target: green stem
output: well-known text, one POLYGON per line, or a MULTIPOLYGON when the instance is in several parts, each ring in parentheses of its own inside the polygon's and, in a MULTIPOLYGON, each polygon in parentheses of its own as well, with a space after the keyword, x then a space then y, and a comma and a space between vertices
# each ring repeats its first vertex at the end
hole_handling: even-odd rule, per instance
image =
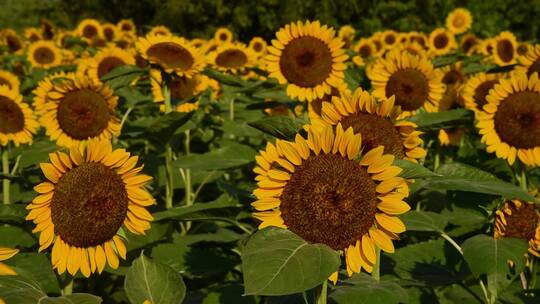
POLYGON ((520 184, 521 188, 525 191, 528 191, 527 178, 526 172, 526 168, 524 166, 521 171, 520 184))
POLYGON ((437 170, 440 165, 440 152, 437 150, 434 157, 434 170, 437 170))
MULTIPOLYGON (((4 175, 8 175, 10 174, 9 167, 9 156, 8 147, 6 146, 4 150, 2 152, 2 171, 4 175)), ((3 180, 3 203, 6 204, 10 204, 10 180, 6 178, 4 179, 3 180)))
POLYGON ((380 262, 381 254, 381 250, 377 245, 376 250, 376 260, 374 266, 373 264, 373 269, 371 274, 372 278, 378 281, 380 280, 380 262))
MULTIPOLYGON (((184 183, 185 193, 185 202, 186 206, 191 206, 193 203, 193 197, 192 193, 193 193, 191 177, 191 170, 186 168, 185 173, 184 183)), ((186 130, 185 133, 185 151, 186 155, 190 155, 190 130, 186 130)), ((185 226, 186 228, 186 233, 191 227, 192 223, 188 221, 185 226)))
POLYGON ((326 279, 323 283, 322 283, 320 292, 318 296, 317 303, 318 304, 326 304, 327 302, 327 292, 328 284, 326 279))
POLYGON ((235 101, 233 97, 231 97, 229 103, 229 117, 232 122, 234 119, 234 109, 235 111, 234 107, 234 103, 235 101))
POLYGON ((173 153, 170 144, 167 144, 166 147, 165 157, 166 167, 166 208, 169 209, 173 207, 173 202, 174 184, 174 180, 172 164, 173 153))
POLYGON ((69 276, 67 279, 67 283, 62 290, 62 295, 71 295, 73 292, 73 281, 74 283, 73 277, 69 276))

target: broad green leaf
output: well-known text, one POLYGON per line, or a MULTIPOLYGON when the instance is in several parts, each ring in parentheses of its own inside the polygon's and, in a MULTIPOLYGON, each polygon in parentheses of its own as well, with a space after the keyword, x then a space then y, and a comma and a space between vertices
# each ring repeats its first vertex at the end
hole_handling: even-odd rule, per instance
POLYGON ((5 303, 14 304, 21 304, 38 303, 41 298, 47 297, 47 295, 41 288, 38 282, 32 279, 20 276, 0 276, 0 297, 5 303))
POLYGON ((174 161, 173 165, 178 168, 182 168, 196 170, 221 170, 239 167, 253 162, 257 153, 253 148, 245 145, 233 143, 230 143, 220 148, 203 154, 192 154, 184 156, 179 156, 177 160, 174 161))
POLYGON ((0 206, 0 221, 8 221, 19 222, 23 223, 26 221, 25 218, 27 214, 27 210, 26 210, 24 205, 20 204, 12 204, 8 205, 2 204, 0 206))
POLYGON ((447 230, 447 234, 451 236, 459 236, 479 229, 483 226, 488 222, 487 218, 487 214, 482 209, 471 206, 468 208, 463 207, 453 206, 451 210, 446 209, 441 211, 440 215, 441 215, 451 224, 456 227, 447 230))
POLYGON ((238 203, 231 199, 226 196, 222 196, 215 201, 204 203, 196 203, 192 205, 172 208, 165 211, 158 212, 153 214, 155 220, 158 221, 170 219, 181 220, 191 220, 196 219, 199 217, 210 217, 215 216, 217 217, 226 215, 226 209, 231 208, 235 208, 239 207, 238 203))
POLYGON ((153 121, 146 131, 146 138, 152 141, 157 142, 161 145, 170 141, 171 138, 177 129, 178 129, 188 122, 192 115, 192 113, 187 113, 171 112, 158 117, 158 118, 153 121))
POLYGON ((403 169, 403 170, 400 174, 401 177, 408 179, 423 178, 436 177, 441 175, 435 173, 421 165, 407 160, 395 159, 393 164, 403 169))
POLYGON ((26 248, 34 246, 36 243, 36 239, 29 233, 25 230, 19 227, 15 226, 0 226, 0 246, 9 247, 24 247, 26 248))
POLYGON ((466 74, 471 74, 483 72, 486 72, 493 69, 497 67, 497 65, 493 64, 492 64, 471 63, 470 63, 463 68, 463 72, 466 74))
POLYGON ((127 107, 134 107, 140 103, 152 101, 153 100, 152 96, 147 95, 143 95, 140 91, 130 86, 126 86, 114 91, 119 96, 123 97, 125 100, 124 106, 127 107))
POLYGON ((255 128, 263 132, 273 136, 277 138, 288 140, 294 139, 295 135, 301 131, 306 122, 300 119, 292 117, 284 116, 271 116, 249 123, 250 126, 255 128))
POLYGON ((331 298, 335 304, 369 304, 373 303, 382 304, 389 304, 408 303, 408 296, 406 291, 401 286, 394 282, 388 281, 377 281, 370 276, 364 273, 355 274, 351 279, 345 281, 344 285, 336 287, 330 295, 331 298))
POLYGON ((473 115, 471 111, 464 109, 457 109, 453 110, 440 112, 431 113, 425 112, 419 113, 406 119, 417 124, 419 129, 439 129, 445 127, 450 127, 463 124, 463 123, 472 121, 473 115))
POLYGON ((243 296, 243 286, 239 284, 231 285, 224 285, 220 284, 220 286, 216 287, 210 289, 201 304, 219 304, 223 303, 246 304, 253 304, 257 303, 253 296, 243 296))
POLYGON ((509 273, 508 261, 511 260, 515 263, 514 269, 515 273, 520 273, 525 265, 525 260, 524 255, 527 251, 529 245, 523 240, 512 238, 494 239, 493 237, 485 235, 477 235, 466 240, 462 245, 463 255, 473 274, 477 276, 484 274, 504 274, 509 273))
POLYGON ((450 54, 448 55, 440 56, 436 57, 432 60, 433 66, 437 68, 452 64, 463 58, 464 57, 458 54, 450 54))
POLYGON ((101 79, 103 81, 107 81, 120 77, 124 77, 128 75, 133 75, 131 74, 140 75, 147 71, 146 70, 135 65, 122 65, 112 70, 108 73, 107 74, 102 76, 101 79))
POLYGON ((128 240, 127 245, 128 252, 129 251, 142 248, 154 243, 158 242, 166 237, 171 227, 170 223, 166 222, 153 222, 149 230, 145 231, 145 235, 133 234, 128 229, 125 233, 128 240))
POLYGON ((48 162, 49 158, 48 154, 56 151, 60 149, 52 142, 46 139, 36 140, 30 145, 23 145, 11 151, 11 158, 15 159, 15 157, 20 155, 21 157, 19 164, 20 168, 25 168, 31 166, 37 165, 42 162, 48 162))
POLYGON ((269 89, 262 89, 257 91, 253 93, 253 97, 271 101, 272 102, 287 103, 293 101, 286 95, 286 91, 285 88, 280 86, 280 87, 273 88, 269 89))
POLYGON ((400 216, 400 218, 405 224, 407 231, 424 231, 443 232, 447 224, 447 220, 442 216, 436 213, 428 211, 410 211, 400 216))
POLYGON ((53 270, 49 258, 45 255, 35 252, 31 253, 19 253, 8 260, 3 262, 13 267, 16 273, 27 278, 30 278, 35 281, 40 285, 40 289, 47 293, 58 293, 60 290, 56 276, 53 270))
POLYGON ((124 283, 125 291, 129 299, 132 304, 142 304, 145 300, 149 300, 153 303, 182 303, 185 296, 186 287, 180 274, 168 266, 154 261, 141 254, 141 256, 133 261, 132 265, 127 272, 124 283))
POLYGON ((99 304, 103 302, 101 298, 97 296, 91 294, 81 293, 76 293, 72 294, 58 297, 48 297, 40 299, 39 304, 99 304))
POLYGON ((488 172, 484 171, 472 166, 460 163, 454 162, 453 163, 445 164, 439 167, 436 171, 436 173, 443 176, 466 177, 477 180, 499 180, 496 176, 488 172))
POLYGON ((341 261, 338 253, 332 249, 322 244, 309 244, 289 230, 270 227, 259 231, 250 238, 242 254, 242 265, 246 295, 286 295, 301 292, 312 288, 322 283, 334 272, 338 270, 341 261))
POLYGON ((237 86, 245 86, 246 82, 244 81, 239 77, 237 77, 229 75, 210 69, 206 69, 203 73, 212 78, 213 78, 222 84, 239 87, 237 86))

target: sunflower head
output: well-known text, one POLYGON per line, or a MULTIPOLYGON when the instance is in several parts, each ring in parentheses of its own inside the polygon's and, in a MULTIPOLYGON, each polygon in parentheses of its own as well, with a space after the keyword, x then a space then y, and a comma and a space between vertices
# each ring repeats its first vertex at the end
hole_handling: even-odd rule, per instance
POLYGON ((375 47, 375 55, 378 56, 382 55, 384 52, 385 51, 383 42, 382 41, 382 33, 380 32, 376 32, 370 37, 369 38, 375 47))
POLYGON ((104 40, 108 42, 112 42, 116 40, 116 39, 119 35, 118 29, 117 29, 116 25, 115 25, 111 23, 105 23, 101 25, 101 36, 104 40))
POLYGON ((463 67, 461 62, 457 62, 457 63, 450 65, 445 66, 439 70, 442 74, 442 82, 446 87, 445 92, 439 104, 439 111, 445 111, 458 108, 463 106, 463 101, 460 94, 461 88, 463 84, 467 78, 465 74, 462 69, 463 67))
POLYGON ((172 36, 172 33, 168 27, 159 25, 157 26, 153 26, 152 28, 147 35, 150 36, 160 36, 158 35, 167 36, 172 36))
POLYGON ((496 64, 501 65, 507 65, 516 63, 517 55, 516 49, 517 47, 517 40, 513 33, 506 31, 501 33, 494 39, 493 46, 493 58, 496 64))
POLYGON ((45 106, 46 104, 48 93, 52 91, 55 85, 64 81, 69 80, 73 81, 76 76, 72 73, 66 73, 62 71, 47 76, 38 82, 38 86, 33 90, 34 97, 32 105, 37 116, 40 117, 46 112, 45 106))
POLYGON ((14 74, 8 71, 4 70, 0 70, 0 86, 7 86, 9 90, 19 92, 20 86, 20 82, 17 76, 14 74))
POLYGON ((88 67, 87 72, 94 82, 99 82, 102 77, 114 69, 121 66, 126 65, 135 65, 135 58, 132 53, 116 47, 112 46, 107 48, 101 49, 88 63, 88 67))
POLYGON ((43 68, 47 69, 62 64, 62 53, 60 49, 56 46, 54 42, 46 40, 41 40, 31 44, 28 49, 27 57, 29 61, 33 67, 43 68))
MULTIPOLYGON (((170 90, 171 104, 178 104, 177 111, 180 107, 183 111, 179 112, 188 112, 187 109, 195 109, 195 103, 189 103, 194 106, 185 105, 187 100, 191 99, 210 87, 210 79, 206 76, 202 74, 197 74, 190 78, 177 76, 169 78, 168 89, 170 90)), ((163 78, 160 71, 153 68, 150 72, 150 79, 152 91, 154 101, 159 104, 162 111, 165 111, 165 107, 164 103, 165 99, 162 89, 163 83, 163 78)))
POLYGON ((200 38, 195 38, 191 40, 190 39, 190 44, 197 49, 200 49, 204 47, 207 43, 208 42, 204 39, 200 38))
POLYGON ((352 26, 348 25, 344 25, 339 29, 338 33, 338 37, 342 39, 344 43, 344 47, 349 48, 352 44, 353 41, 355 37, 356 31, 352 26))
POLYGON ((184 38, 173 36, 149 36, 145 38, 141 37, 137 42, 137 50, 141 56, 149 62, 160 66, 166 73, 175 73, 180 76, 185 76, 190 77, 196 73, 200 72, 205 67, 205 60, 203 55, 184 38))
POLYGON ((457 47, 457 44, 455 40, 454 34, 444 28, 438 28, 430 33, 429 38, 429 48, 431 52, 435 55, 443 55, 449 53, 457 47))
POLYGON ((403 200, 409 194, 406 182, 398 176, 402 169, 391 165, 394 159, 393 155, 383 154, 383 146, 368 151, 363 148, 361 135, 354 133, 352 127, 344 131, 339 123, 336 127, 324 125, 320 127, 309 127, 307 139, 299 135, 292 141, 278 140, 275 145, 269 143, 256 159, 257 166, 254 170, 258 186, 253 193, 257 200, 251 204, 257 211, 252 215, 261 221, 260 227, 275 226, 289 229, 307 241, 313 243, 322 243, 336 250, 341 250, 345 253, 346 267, 349 275, 364 269, 370 273, 376 261, 376 246, 387 252, 394 252, 392 240, 397 238, 397 234, 405 231, 405 226, 396 216, 411 209, 403 200))
POLYGON ((24 36, 27 40, 31 42, 35 42, 43 39, 41 34, 41 30, 38 28, 30 27, 24 29, 24 36))
POLYGON ((373 71, 368 75, 371 79, 374 96, 380 99, 386 99, 395 94, 395 104, 402 107, 403 115, 407 116, 411 114, 422 107, 429 112, 437 111, 439 103, 445 91, 445 86, 442 82, 442 75, 439 71, 434 69, 432 64, 426 56, 415 56, 406 52, 401 52, 397 50, 388 53, 385 58, 378 61, 374 64, 373 71))
POLYGON ((266 55, 266 52, 268 44, 263 38, 259 37, 253 37, 250 41, 248 47, 259 57, 266 55))
POLYGON ((321 26, 318 21, 305 23, 299 22, 289 24, 279 30, 276 34, 277 39, 269 46, 266 58, 266 68, 269 72, 269 77, 275 78, 282 84, 287 84, 287 95, 292 98, 297 98, 302 101, 310 101, 330 93, 331 86, 338 87, 342 86, 346 66, 344 62, 348 57, 342 47, 344 42, 335 36, 335 30, 326 26, 321 26))
POLYGON ((6 146, 9 142, 13 142, 17 147, 21 144, 30 143, 39 126, 30 107, 25 103, 23 101, 23 96, 17 91, 9 89, 6 85, 0 85, 0 146, 6 146))
POLYGON ((100 37, 102 31, 100 22, 94 19, 83 19, 78 25, 76 31, 78 36, 82 38, 88 42, 90 42, 96 38, 100 37))
POLYGON ((461 34, 465 32, 471 28, 472 23, 473 19, 471 13, 467 9, 461 8, 457 8, 451 12, 448 16, 446 20, 446 27, 454 34, 461 34))
POLYGON ((391 49, 399 43, 398 37, 398 33, 396 31, 392 30, 387 30, 381 33, 381 42, 383 43, 383 47, 387 50, 391 49))
POLYGON ((214 51, 207 55, 208 61, 215 69, 225 72, 235 74, 244 72, 256 65, 257 61, 257 55, 252 50, 241 43, 223 43, 214 51))
POLYGON ((477 124, 483 141, 487 146, 486 150, 491 153, 495 153, 498 158, 507 159, 510 164, 514 163, 516 157, 524 164, 530 166, 540 166, 540 82, 537 72, 530 77, 523 73, 515 73, 508 79, 502 79, 491 89, 486 97, 487 102, 481 111, 476 112, 477 124))
MULTIPOLYGON (((17 254, 19 251, 18 249, 14 249, 5 247, 0 247, 0 261, 3 261, 9 259, 17 254)), ((5 264, 0 262, 0 276, 13 275, 17 275, 17 274, 14 269, 5 264)))
POLYGON ((528 252, 536 257, 540 257, 540 211, 537 205, 533 203, 516 200, 505 201, 500 209, 496 211, 496 215, 494 231, 494 235, 496 239, 511 237, 526 240, 529 244, 528 252))
POLYGON ((528 52, 524 55, 519 57, 520 65, 515 69, 518 71, 525 72, 529 77, 534 73, 540 74, 540 45, 529 46, 528 52))
POLYGON ((376 55, 377 53, 376 47, 371 39, 368 39, 362 38, 354 45, 353 50, 356 54, 356 55, 357 56, 353 57, 353 61, 356 65, 360 66, 364 66, 366 62, 366 58, 367 59, 376 55))
POLYGON ((229 29, 225 27, 220 27, 222 28, 218 28, 214 34, 214 40, 219 43, 233 42, 233 34, 229 29))
POLYGON ((38 194, 27 207, 29 211, 26 219, 33 221, 36 225, 34 233, 39 232, 39 252, 53 245, 51 259, 53 267, 60 274, 67 271, 73 276, 79 271, 86 277, 95 272, 102 272, 107 262, 113 270, 119 267, 119 257, 126 259, 126 249, 122 235, 124 227, 136 234, 144 234, 150 227, 153 216, 144 208, 153 204, 154 200, 144 187, 153 178, 139 173, 143 167, 137 167, 138 157, 132 156, 123 149, 113 150, 109 141, 90 140, 87 145, 73 146, 68 153, 58 152, 50 154, 50 163, 42 163, 40 166, 47 180, 33 188, 38 194))
POLYGON ((468 131, 464 128, 451 128, 449 129, 441 129, 439 130, 438 139, 441 146, 459 146, 461 142, 463 135, 468 131))
POLYGON ((17 32, 11 29, 5 29, 2 33, 2 37, 3 43, 7 48, 9 53, 16 54, 22 53, 25 47, 25 44, 21 38, 17 35, 17 32))
POLYGON ((426 35, 426 34, 418 32, 412 32, 411 31, 409 40, 414 43, 416 43, 423 47, 425 50, 428 46, 428 38, 426 35))
POLYGON ((69 146, 83 142, 92 139, 103 139, 110 140, 113 135, 117 135, 120 131, 120 124, 115 111, 117 105, 118 99, 108 85, 93 81, 85 76, 78 76, 73 79, 64 79, 55 83, 53 88, 48 92, 41 121, 42 125, 46 128, 46 134, 60 146, 69 146))
POLYGON ((43 39, 48 40, 53 40, 55 33, 56 30, 53 24, 49 21, 45 19, 43 19, 40 21, 41 27, 41 35, 43 39))
POLYGON ((120 20, 117 24, 117 27, 119 31, 135 35, 137 30, 135 25, 133 21, 130 19, 122 19, 124 20, 120 20))
POLYGON ((421 132, 417 131, 414 123, 403 121, 396 121, 401 113, 400 108, 394 105, 395 101, 394 95, 387 99, 377 100, 366 91, 359 88, 353 94, 343 91, 340 96, 332 97, 331 101, 322 103, 322 112, 321 116, 325 123, 329 124, 334 126, 340 124, 345 128, 351 127, 355 133, 362 133, 363 148, 368 151, 382 145, 387 153, 391 154, 398 159, 406 159, 414 162, 426 156, 426 151, 419 146, 423 143, 419 136, 421 132))
POLYGON ((479 44, 480 40, 476 35, 472 34, 465 34, 460 40, 460 47, 463 52, 470 55, 475 48, 475 46, 479 44))
POLYGON ((480 73, 472 77, 467 80, 463 86, 461 91, 461 95, 464 101, 464 104, 466 108, 475 112, 481 110, 484 105, 488 103, 486 98, 490 91, 498 82, 501 77, 501 74, 492 73, 488 74, 484 73, 480 73))

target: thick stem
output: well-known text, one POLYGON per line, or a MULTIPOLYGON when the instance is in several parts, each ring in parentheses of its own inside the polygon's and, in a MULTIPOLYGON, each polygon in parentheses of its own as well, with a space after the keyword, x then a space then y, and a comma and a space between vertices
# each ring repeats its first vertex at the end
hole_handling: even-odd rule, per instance
POLYGON ((317 299, 317 304, 326 304, 327 302, 327 292, 328 284, 326 279, 323 283, 322 283, 320 292, 317 299))
POLYGON ((166 147, 165 157, 166 175, 166 198, 165 200, 166 204, 166 208, 169 209, 173 207, 174 180, 172 164, 173 159, 173 153, 170 144, 167 144, 166 147))
MULTIPOLYGON (((7 146, 6 146, 4 150, 2 152, 2 171, 4 175, 8 175, 10 174, 9 167, 9 154, 7 146)), ((10 180, 4 177, 3 182, 3 203, 6 204, 10 204, 10 180)))
POLYGON ((231 97, 229 103, 229 117, 232 122, 234 119, 234 102, 235 102, 234 98, 231 97))
POLYGON ((68 275, 67 282, 67 283, 62 290, 62 295, 71 295, 73 292, 73 281, 74 283, 73 277, 69 276, 68 275))
POLYGON ((380 280, 380 263, 381 251, 379 247, 377 245, 376 250, 376 260, 374 266, 373 264, 373 269, 371 274, 372 278, 378 281, 380 280))
POLYGON ((528 191, 527 177, 526 173, 526 169, 524 166, 521 171, 520 184, 521 188, 525 191, 528 191))
MULTIPOLYGON (((191 170, 186 168, 185 173, 184 183, 185 193, 185 202, 186 206, 189 206, 193 204, 193 197, 192 193, 193 193, 191 177, 191 170)), ((191 139, 190 134, 190 130, 186 130, 185 133, 185 153, 186 155, 190 155, 190 141, 191 139)), ((187 233, 191 227, 191 222, 186 222, 185 229, 187 233)))

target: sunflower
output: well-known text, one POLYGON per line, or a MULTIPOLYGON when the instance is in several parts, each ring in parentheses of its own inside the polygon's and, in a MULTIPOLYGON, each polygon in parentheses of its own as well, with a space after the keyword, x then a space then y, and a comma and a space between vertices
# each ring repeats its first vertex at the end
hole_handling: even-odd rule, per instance
POLYGON ((30 27, 24 29, 24 36, 27 40, 31 42, 35 42, 43 39, 41 34, 41 30, 38 28, 30 27))
POLYGON ((168 73, 175 73, 180 76, 184 76, 191 77, 196 73, 200 72, 205 66, 205 59, 199 50, 192 46, 188 41, 183 38, 172 36, 150 36, 145 38, 141 37, 136 44, 137 50, 141 55, 145 59, 151 63, 159 65, 168 73))
POLYGON ((450 32, 457 35, 465 32, 471 28, 472 23, 473 19, 471 13, 467 9, 461 8, 457 8, 450 13, 446 19, 446 26, 450 32))
POLYGON ((47 20, 43 19, 40 22, 41 26, 40 31, 41 31, 41 35, 44 40, 53 40, 55 35, 55 30, 56 30, 52 23, 47 20))
POLYGON ((168 27, 159 25, 157 26, 153 26, 152 28, 147 35, 150 36, 156 36, 160 35, 165 36, 172 36, 172 33, 168 27))
POLYGON ((519 42, 516 48, 516 53, 518 57, 518 61, 522 61, 521 57, 527 55, 527 54, 532 48, 532 47, 529 43, 525 42, 519 42))
POLYGON ((481 141, 487 145, 487 152, 496 154, 498 158, 506 159, 511 166, 517 157, 524 164, 530 166, 540 166, 540 83, 538 73, 534 73, 530 78, 525 73, 515 73, 508 79, 500 79, 486 97, 487 104, 483 105, 483 110, 476 112, 477 126, 482 137, 481 141))
POLYGON ((11 29, 6 29, 2 32, 3 40, 3 44, 7 46, 7 49, 9 53, 14 54, 19 54, 24 51, 25 45, 24 43, 17 34, 17 32, 11 29))
POLYGON ((421 48, 427 49, 428 47, 428 39, 424 33, 416 32, 411 32, 410 35, 411 35, 409 39, 412 43, 416 43, 423 47, 421 48))
POLYGON ((217 42, 221 43, 228 42, 232 42, 233 40, 233 34, 228 28, 222 27, 220 28, 218 28, 214 34, 214 40, 217 42))
POLYGON ((442 55, 450 53, 452 50, 456 49, 457 45, 454 35, 449 31, 444 28, 438 28, 430 33, 429 38, 429 48, 431 52, 435 55, 442 55))
POLYGON ((366 59, 375 56, 376 52, 376 47, 372 41, 373 40, 369 39, 362 38, 354 45, 353 50, 357 55, 353 57, 353 61, 356 65, 360 66, 364 66, 366 62, 366 59))
POLYGON ((381 33, 382 38, 381 40, 383 44, 384 48, 384 49, 389 50, 391 49, 398 44, 398 33, 392 30, 387 30, 381 33))
POLYGON ((144 234, 150 227, 150 222, 154 219, 145 207, 154 204, 154 200, 144 187, 153 178, 140 173, 144 166, 136 167, 138 156, 132 156, 124 149, 113 150, 110 141, 90 140, 86 147, 72 147, 68 153, 60 152, 50 153, 50 163, 39 164, 47 180, 33 188, 38 194, 26 208, 29 212, 26 219, 34 222, 36 226, 33 232, 40 232, 39 241, 40 246, 39 251, 43 251, 52 245, 51 263, 60 275, 67 271, 74 276, 79 270, 86 277, 95 272, 102 272, 107 262, 111 268, 117 269, 119 265, 119 257, 126 259, 126 249, 123 238, 125 228, 135 234, 144 234))
POLYGON ((439 111, 445 111, 457 108, 462 107, 464 103, 462 99, 460 94, 461 88, 464 82, 468 79, 463 71, 463 67, 462 62, 458 62, 453 64, 445 66, 439 69, 440 73, 443 75, 441 81, 447 87, 439 104, 439 111))
POLYGON ((27 104, 23 102, 23 96, 18 91, 10 90, 6 85, 0 85, 0 145, 5 146, 12 140, 16 147, 21 144, 30 143, 39 126, 38 122, 35 120, 34 115, 31 109, 27 104))
POLYGON ((510 32, 506 31, 499 34, 494 40, 493 58, 495 63, 499 65, 508 65, 516 63, 517 56, 516 52, 517 44, 517 40, 515 36, 510 32))
POLYGON ((346 92, 342 92, 340 97, 333 97, 330 102, 322 102, 322 118, 327 124, 334 125, 341 124, 345 129, 352 127, 354 132, 362 134, 363 148, 367 151, 371 150, 379 146, 384 146, 385 152, 391 154, 396 158, 409 160, 414 162, 426 156, 426 151, 419 146, 424 142, 419 136, 421 132, 417 131, 414 123, 406 121, 396 121, 401 111, 399 107, 394 106, 395 96, 379 101, 372 97, 368 92, 359 88, 352 94, 346 92))
POLYGON ((460 47, 464 54, 470 54, 474 48, 480 41, 480 40, 476 35, 472 34, 466 34, 461 38, 460 43, 460 47))
POLYGON ((101 37, 103 37, 105 41, 110 42, 112 42, 116 40, 116 39, 119 35, 117 27, 114 24, 110 23, 105 23, 101 25, 101 37))
POLYGON ((491 56, 493 53, 495 41, 493 38, 488 38, 490 39, 485 39, 478 44, 478 53, 488 56, 491 56))
POLYGON ((498 83, 501 76, 500 74, 492 73, 488 74, 484 73, 480 73, 471 78, 467 80, 463 86, 461 91, 461 95, 464 101, 464 106, 468 109, 476 112, 482 109, 482 108, 487 102, 486 97, 489 93, 492 88, 498 83))
POLYGON ((343 40, 345 48, 349 48, 351 46, 355 36, 356 31, 352 26, 348 25, 344 25, 339 29, 338 33, 338 37, 343 40))
MULTIPOLYGON (((396 215, 406 213, 410 208, 403 200, 408 194, 408 187, 404 179, 398 176, 402 169, 391 165, 395 156, 383 153, 384 147, 380 146, 369 151, 362 150, 362 135, 354 133, 352 128, 348 128, 345 132, 339 123, 335 128, 327 125, 320 128, 309 127, 307 139, 297 134, 294 141, 277 140, 276 145, 269 143, 265 151, 261 151, 256 158, 257 166, 254 170, 258 187, 252 193, 258 199, 251 204, 257 211, 252 215, 261 221, 260 229, 269 226, 281 227, 292 231, 310 243, 322 243, 336 250, 344 251, 347 271, 349 275, 360 272, 361 268, 370 273, 377 260, 376 248, 389 253, 395 252, 392 240, 398 238, 398 233, 405 232, 405 226, 396 215), (359 157, 361 151, 365 152, 359 157)), ((337 273, 330 277, 335 281, 337 273)))
POLYGON ((404 51, 410 54, 417 56, 424 56, 428 55, 425 51, 423 47, 419 44, 415 42, 407 42, 409 43, 405 43, 398 45, 395 49, 402 51, 404 51))
POLYGON ((54 42, 45 40, 41 40, 33 43, 29 46, 28 51, 27 57, 29 62, 31 63, 33 67, 46 69, 60 65, 62 62, 62 53, 60 49, 56 46, 54 42))
POLYGON ((208 54, 207 59, 208 63, 212 65, 216 70, 234 74, 246 72, 246 70, 255 67, 257 63, 257 55, 252 50, 241 43, 223 43, 214 51, 208 54))
POLYGON ((94 19, 83 19, 78 25, 76 31, 77 35, 82 38, 86 41, 90 43, 93 39, 99 37, 102 31, 100 22, 94 19))
POLYGON ((41 123, 46 129, 46 134, 59 145, 68 147, 90 139, 104 139, 109 140, 113 135, 117 135, 120 131, 120 124, 115 111, 118 101, 118 97, 114 95, 112 90, 108 85, 94 82, 89 78, 85 77, 76 77, 75 80, 68 80, 55 84, 53 89, 48 93, 45 105, 45 111, 40 119, 41 123))
POLYGON ((190 39, 190 44, 194 47, 198 49, 203 48, 207 43, 208 42, 204 39, 200 38, 195 38, 191 40, 190 39))
POLYGON ((395 95, 396 101, 396 105, 401 106, 403 116, 409 116, 422 107, 429 112, 434 112, 438 110, 438 105, 445 91, 445 87, 442 83, 442 75, 439 70, 434 69, 432 63, 424 56, 415 56, 408 53, 397 50, 389 53, 385 58, 378 61, 374 64, 373 70, 369 75, 371 79, 373 90, 373 95, 380 99, 385 99, 395 95))
POLYGON ((375 51, 374 56, 379 56, 383 54, 385 50, 384 47, 382 40, 382 33, 378 32, 369 37, 369 38, 375 47, 375 51))
POLYGON ((116 47, 112 46, 107 48, 102 49, 89 61, 87 73, 91 78, 94 82, 99 82, 102 77, 111 71, 120 66, 127 65, 135 65, 135 58, 132 53, 116 47))
POLYGON ((439 130, 438 139, 441 146, 459 146, 461 142, 462 137, 464 136, 467 130, 465 128, 461 128, 457 127, 459 128, 441 129, 439 130))
MULTIPOLYGON (((195 107, 185 104, 189 104, 193 105, 194 103, 183 102, 194 97, 210 87, 210 79, 205 75, 201 74, 197 74, 190 78, 185 77, 172 77, 169 82, 169 87, 171 99, 173 104, 178 104, 176 110, 180 112, 187 112, 187 108, 192 109, 195 107)), ((160 110, 165 112, 165 106, 164 102, 165 100, 162 89, 163 82, 161 72, 158 70, 152 69, 150 72, 150 80, 153 98, 156 103, 160 104, 160 110)))
POLYGON ((122 19, 124 20, 120 20, 117 24, 117 27, 120 32, 136 35, 136 27, 134 23, 131 19, 122 19))
MULTIPOLYGON (((20 251, 17 249, 13 249, 4 247, 0 247, 0 261, 3 261, 9 259, 18 253, 20 251)), ((0 276, 12 275, 16 275, 16 272, 12 268, 5 264, 1 262, 0 263, 0 276)))
POLYGON ((521 71, 526 72, 529 77, 535 72, 540 74, 540 44, 536 44, 538 45, 531 46, 529 50, 526 55, 520 57, 520 66, 516 67, 516 71, 521 71))
POLYGON ((540 258, 540 215, 538 205, 531 202, 526 202, 518 200, 509 200, 511 201, 506 201, 500 209, 496 211, 494 234, 495 239, 510 237, 526 240, 529 244, 528 253, 540 258))
POLYGON ((268 51, 266 67, 269 72, 269 77, 275 78, 282 84, 287 84, 287 95, 292 98, 297 98, 302 101, 310 101, 330 93, 331 86, 340 87, 344 81, 345 62, 348 57, 343 48, 343 43, 341 39, 335 37, 335 30, 326 26, 321 26, 318 21, 301 23, 301 21, 284 26, 276 34, 277 39, 272 41, 272 46, 268 46, 268 51))
POLYGON ((115 45, 120 48, 125 50, 129 50, 134 47, 136 40, 138 39, 137 36, 129 32, 120 32, 119 37, 114 42, 115 45))
POLYGON ((262 57, 266 55, 267 53, 267 48, 268 44, 263 38, 259 37, 253 37, 250 41, 248 46, 257 56, 258 57, 262 57))
POLYGON ((0 86, 4 85, 8 87, 10 90, 14 91, 19 92, 20 86, 20 82, 17 76, 10 72, 5 70, 0 70, 0 86))
POLYGON ((62 71, 49 75, 39 81, 37 87, 33 91, 34 97, 32 105, 37 116, 40 117, 46 112, 45 106, 47 101, 47 97, 49 93, 54 89, 55 84, 59 83, 63 81, 73 81, 75 74, 71 73, 66 73, 62 71))

